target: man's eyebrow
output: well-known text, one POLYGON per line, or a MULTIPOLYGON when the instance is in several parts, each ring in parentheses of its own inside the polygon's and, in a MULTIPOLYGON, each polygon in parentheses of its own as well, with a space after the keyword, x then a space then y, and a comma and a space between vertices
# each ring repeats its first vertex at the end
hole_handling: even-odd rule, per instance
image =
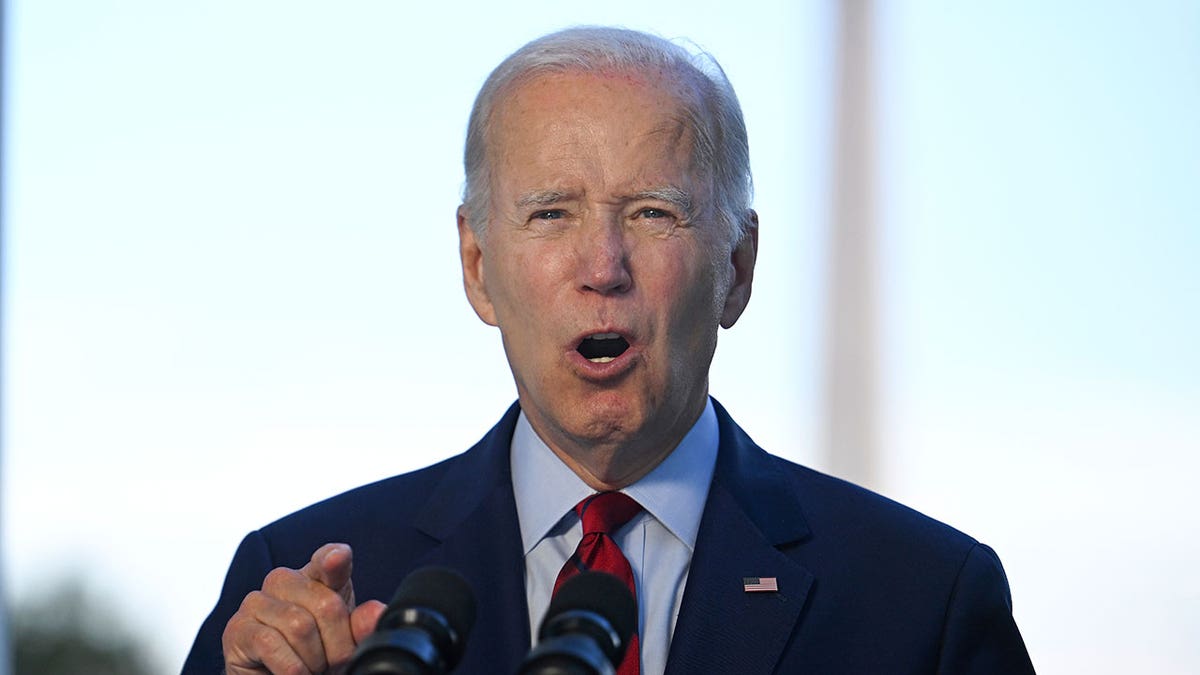
POLYGON ((628 200, 633 201, 646 199, 663 201, 673 204, 686 214, 691 214, 693 203, 692 195, 687 191, 675 186, 665 186, 639 191, 628 196, 628 200))
MULTIPOLYGON (((622 197, 622 201, 654 200, 667 202, 674 205, 687 216, 691 216, 694 203, 691 193, 681 188, 674 186, 663 186, 638 191, 622 197)), ((557 204, 574 198, 572 193, 559 190, 535 190, 522 195, 516 200, 515 204, 518 209, 547 206, 557 204)))
POLYGON ((521 195, 516 202, 517 209, 522 209, 534 206, 545 206, 559 203, 570 198, 570 195, 566 192, 554 190, 538 190, 521 195))

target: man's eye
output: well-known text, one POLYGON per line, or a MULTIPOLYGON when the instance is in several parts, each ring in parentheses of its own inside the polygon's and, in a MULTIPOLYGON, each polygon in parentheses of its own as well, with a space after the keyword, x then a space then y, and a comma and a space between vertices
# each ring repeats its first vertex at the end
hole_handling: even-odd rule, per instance
POLYGON ((555 220, 563 218, 565 215, 563 211, 555 209, 557 210, 547 210, 539 211, 533 214, 533 219, 540 220, 555 220))
POLYGON ((670 213, 664 210, 649 207, 640 210, 637 216, 652 219, 667 218, 672 217, 670 213))

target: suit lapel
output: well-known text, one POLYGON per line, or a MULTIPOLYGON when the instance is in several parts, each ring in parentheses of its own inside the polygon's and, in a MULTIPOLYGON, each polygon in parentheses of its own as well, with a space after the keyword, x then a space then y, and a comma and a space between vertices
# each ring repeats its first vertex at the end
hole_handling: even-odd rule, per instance
POLYGON ((717 465, 701 525, 667 665, 667 675, 705 672, 753 675, 771 673, 792 636, 815 577, 779 549, 807 537, 809 531, 799 508, 792 484, 771 459, 739 429, 717 403, 721 440, 717 465), (778 592, 746 592, 742 579, 747 577, 775 577, 778 592))
POLYGON ((450 470, 431 496, 416 523, 419 529, 440 542, 420 560, 419 565, 440 565, 456 570, 471 584, 477 600, 477 615, 466 653, 456 671, 464 673, 515 672, 530 645, 527 604, 524 584, 525 570, 509 464, 509 447, 519 408, 514 404, 491 432, 450 470))

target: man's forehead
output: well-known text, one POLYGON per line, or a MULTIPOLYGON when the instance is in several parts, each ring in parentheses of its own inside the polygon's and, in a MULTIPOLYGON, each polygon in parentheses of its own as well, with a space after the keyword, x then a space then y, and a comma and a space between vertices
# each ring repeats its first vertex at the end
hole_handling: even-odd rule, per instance
POLYGON ((515 79, 504 89, 492 114, 499 115, 516 105, 527 104, 532 97, 535 105, 539 96, 573 85, 580 93, 592 90, 613 90, 627 88, 641 89, 648 100, 665 101, 670 100, 679 108, 687 107, 686 102, 698 101, 701 94, 691 79, 660 68, 610 68, 594 69, 572 68, 557 68, 550 70, 536 71, 515 79))
POLYGON ((619 147, 649 144, 690 151, 695 138, 695 114, 677 93, 674 83, 661 80, 655 72, 571 70, 545 72, 523 79, 507 91, 493 111, 487 139, 488 152, 527 149, 551 133, 560 139, 573 133, 580 144, 595 140, 595 133, 602 127, 608 135, 604 140, 609 147, 619 147), (620 125, 609 125, 611 118, 620 119, 620 125))
POLYGON ((689 207, 703 199, 702 168, 694 166, 695 132, 692 116, 682 100, 673 95, 675 84, 663 80, 660 72, 560 69, 528 77, 506 92, 494 111, 486 146, 491 158, 490 184, 501 191, 493 194, 502 208, 538 206, 585 198, 617 203, 650 197, 689 207))

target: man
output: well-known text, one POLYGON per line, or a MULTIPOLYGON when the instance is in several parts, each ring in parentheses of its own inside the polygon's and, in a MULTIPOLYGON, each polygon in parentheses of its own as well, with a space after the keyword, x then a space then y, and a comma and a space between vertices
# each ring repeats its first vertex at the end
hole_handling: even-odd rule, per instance
POLYGON ((749 301, 757 246, 757 216, 750 207, 750 175, 744 122, 734 93, 716 63, 647 34, 611 29, 572 29, 538 39, 507 58, 483 85, 471 117, 465 156, 467 186, 458 219, 464 286, 480 319, 499 328, 518 392, 518 402, 472 450, 430 468, 369 485, 298 512, 246 537, 235 556, 217 607, 204 624, 184 670, 197 673, 326 672, 345 665, 357 643, 372 630, 386 598, 409 571, 432 563, 455 568, 474 586, 479 601, 477 625, 456 673, 514 673, 557 584, 591 543, 615 544, 638 598, 639 634, 621 673, 1020 673, 1033 671, 1011 614, 1007 583, 995 554, 969 537, 874 494, 767 455, 707 395, 707 375, 720 327, 732 327, 749 301), (631 506, 610 532, 583 534, 595 493, 631 506))

